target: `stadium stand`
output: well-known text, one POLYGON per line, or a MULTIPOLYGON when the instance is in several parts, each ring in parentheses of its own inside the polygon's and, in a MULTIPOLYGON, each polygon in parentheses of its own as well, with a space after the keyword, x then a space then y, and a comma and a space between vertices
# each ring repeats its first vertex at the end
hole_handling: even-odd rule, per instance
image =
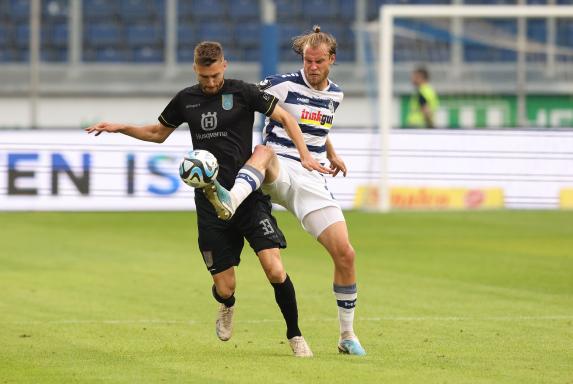
MULTIPOLYGON (((106 63, 134 62, 139 63, 160 63, 165 61, 165 16, 166 0, 82 0, 83 37, 82 58, 83 62, 106 63)), ((177 61, 184 63, 192 61, 194 45, 201 40, 219 40, 226 46, 228 58, 234 61, 258 62, 260 53, 261 13, 259 0, 178 0, 177 5, 177 61)), ((290 45, 292 37, 309 30, 313 24, 322 24, 323 30, 333 33, 339 41, 338 61, 351 62, 356 59, 353 25, 356 17, 356 0, 276 0, 277 18, 280 39, 279 56, 281 61, 299 61, 298 57, 291 51, 290 45)), ((1 0, 0 5, 0 64, 26 62, 28 58, 30 0, 1 0)), ((41 61, 64 64, 68 59, 69 13, 70 0, 42 0, 41 61)), ((407 27, 432 38, 425 48, 434 51, 430 61, 442 62, 450 59, 451 39, 447 26, 410 21, 407 27)), ((468 62, 512 62, 516 60, 515 51, 487 46, 481 42, 465 39, 463 43, 463 59, 468 62)), ((379 7, 385 4, 451 4, 452 0, 367 0, 367 20, 377 19, 379 7)), ((573 21, 558 20, 556 38, 557 45, 573 48, 573 21)), ((527 36, 530 41, 546 43, 547 25, 545 20, 527 20, 527 36)), ((419 59, 416 53, 421 47, 414 47, 397 37, 396 42, 396 61, 413 62, 419 59)), ((490 20, 491 29, 513 37, 517 32, 517 23, 513 20, 490 20)), ((465 4, 515 4, 517 0, 465 0, 465 4)), ((532 53, 527 55, 528 60, 543 60, 544 53, 532 53)), ((557 0, 558 5, 573 5, 573 0, 557 0)), ((546 4, 548 0, 527 0, 529 4, 546 4)), ((466 21, 466 28, 472 28, 471 21, 466 21)))

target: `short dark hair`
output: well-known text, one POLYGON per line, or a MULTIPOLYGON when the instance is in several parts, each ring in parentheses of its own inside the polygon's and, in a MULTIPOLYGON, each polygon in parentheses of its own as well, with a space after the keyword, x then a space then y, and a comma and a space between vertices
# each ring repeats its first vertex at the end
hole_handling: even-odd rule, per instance
POLYGON ((195 64, 202 66, 209 66, 214 63, 223 59, 223 49, 220 43, 211 41, 203 41, 196 45, 194 49, 194 60, 195 64))
POLYGON ((425 67, 421 66, 419 67, 417 67, 414 72, 419 73, 424 79, 425 80, 429 80, 429 73, 427 69, 425 67))
POLYGON ((304 50, 306 46, 317 47, 324 43, 327 47, 329 55, 336 54, 337 43, 335 38, 329 33, 321 32, 321 27, 318 25, 314 25, 312 32, 298 36, 293 39, 292 45, 293 51, 302 56, 304 55, 304 50))

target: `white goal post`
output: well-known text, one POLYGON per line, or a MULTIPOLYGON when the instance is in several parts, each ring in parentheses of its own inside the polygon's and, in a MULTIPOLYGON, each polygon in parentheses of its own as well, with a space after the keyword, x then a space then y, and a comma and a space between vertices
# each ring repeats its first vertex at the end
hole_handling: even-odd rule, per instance
MULTIPOLYGON (((379 46, 378 69, 378 120, 380 136, 380 169, 378 209, 384 211, 390 211, 389 154, 390 147, 389 142, 395 110, 393 106, 394 88, 394 31, 396 18, 421 19, 446 18, 470 19, 475 18, 524 20, 531 18, 553 18, 566 19, 573 18, 573 6, 561 6, 495 5, 488 6, 474 5, 438 5, 434 6, 420 5, 384 5, 380 9, 378 42, 379 46)), ((517 38, 515 48, 518 52, 526 42, 523 37, 517 38)))

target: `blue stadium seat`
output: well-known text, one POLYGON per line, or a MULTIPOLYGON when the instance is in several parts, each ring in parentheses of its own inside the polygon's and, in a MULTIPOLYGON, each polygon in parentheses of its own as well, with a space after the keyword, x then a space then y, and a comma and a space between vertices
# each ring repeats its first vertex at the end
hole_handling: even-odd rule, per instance
POLYGON ((42 11, 43 23, 46 18, 54 20, 55 19, 61 20, 68 18, 69 4, 68 0, 45 0, 41 2, 42 7, 42 11))
POLYGON ((508 4, 506 5, 516 4, 516 0, 465 0, 466 5, 467 4, 482 5, 491 5, 508 4))
POLYGON ((338 0, 338 10, 339 20, 343 21, 347 23, 353 23, 356 17, 356 0, 338 0))
MULTIPOLYGON (((87 25, 87 43, 94 46, 103 46, 118 45, 122 42, 121 29, 118 25, 112 24, 97 24, 93 25, 87 25)), ((100 57, 100 54, 95 55, 100 57)), ((109 54, 113 56, 112 52, 109 54)))
POLYGON ((124 20, 129 21, 157 19, 155 20, 162 19, 165 13, 165 5, 164 0, 156 0, 152 1, 146 0, 121 0, 121 15, 124 20))
POLYGON ((243 50, 237 48, 232 46, 228 46, 230 47, 224 47, 224 53, 225 59, 231 62, 243 61, 243 50))
POLYGON ((163 50, 155 47, 146 46, 137 48, 132 51, 132 61, 139 63, 147 63, 162 62, 164 58, 164 54, 163 50))
POLYGON ((0 25, 0 51, 4 49, 4 46, 8 44, 11 40, 11 29, 6 26, 2 25, 0 25))
POLYGON ((340 62, 345 62, 354 61, 355 59, 355 53, 354 49, 348 49, 346 50, 338 50, 337 54, 336 55, 336 60, 340 62))
POLYGON ((516 60, 516 52, 512 50, 508 50, 496 48, 491 47, 472 43, 464 46, 464 59, 469 62, 511 62, 516 60))
POLYGON ((194 25, 190 24, 179 24, 178 27, 177 36, 178 44, 184 44, 193 45, 198 42, 197 38, 197 34, 194 25))
POLYGON ((193 0, 191 3, 191 7, 193 16, 206 22, 205 18, 224 18, 226 14, 226 2, 219 0, 193 0))
POLYGON ((329 19, 333 19, 337 17, 338 13, 337 4, 339 3, 328 0, 303 0, 302 7, 303 17, 308 18, 316 15, 320 20, 329 19))
POLYGON ((261 58, 260 53, 260 48, 258 47, 248 47, 250 48, 245 48, 243 51, 243 55, 242 60, 248 62, 260 62, 261 58))
POLYGON ((546 21, 542 19, 527 19, 527 35, 528 39, 533 40, 539 42, 545 42, 547 39, 547 28, 546 21))
POLYGON ((5 63, 9 63, 25 61, 23 57, 21 57, 22 50, 10 49, 0 49, 0 62, 5 63))
POLYGON ((159 27, 155 26, 143 25, 131 25, 127 27, 127 43, 132 46, 147 45, 153 45, 160 44, 163 40, 163 29, 159 27))
POLYGON ((194 56, 194 47, 192 46, 179 46, 177 52, 177 61, 180 62, 193 62, 194 56))
POLYGON ((556 38, 557 42, 557 45, 570 47, 573 46, 573 22, 564 20, 557 20, 557 34, 556 38))
POLYGON ((109 47, 104 48, 99 48, 95 50, 95 56, 93 60, 87 60, 85 61, 108 62, 122 62, 127 61, 128 57, 127 52, 121 49, 109 47))
POLYGON ((119 2, 115 0, 84 0, 82 10, 83 8, 84 23, 88 23, 92 20, 105 19, 109 22, 109 18, 110 19, 116 16, 119 12, 119 2))
POLYGON ((303 33, 304 31, 300 25, 296 24, 280 24, 278 30, 278 35, 279 43, 281 47, 286 47, 290 49, 291 43, 292 38, 299 35, 303 33))
POLYGON ((380 6, 386 3, 386 1, 384 0, 368 0, 367 11, 367 19, 370 20, 378 19, 379 17, 379 12, 380 6))
POLYGON ((573 0, 557 0, 557 4, 562 5, 573 5, 573 0))
POLYGON ((192 2, 187 0, 178 0, 177 3, 177 14, 179 19, 183 19, 187 18, 192 17, 194 13, 193 9, 191 5, 192 2))
POLYGON ((197 30, 198 34, 198 41, 208 40, 212 40, 217 41, 224 45, 230 44, 232 41, 232 36, 229 32, 229 25, 224 22, 211 22, 207 23, 203 23, 199 25, 197 30))
POLYGON ((63 62, 67 61, 67 56, 68 52, 66 48, 42 48, 40 53, 41 61, 48 62, 63 62))
POLYGON ((253 23, 242 23, 235 25, 234 34, 236 38, 239 45, 244 46, 250 46, 259 45, 261 38, 261 25, 253 23))
POLYGON ((276 0, 275 3, 276 4, 277 20, 279 24, 285 21, 297 20, 301 19, 303 15, 302 11, 301 0, 276 0))
POLYGON ((15 38, 15 42, 18 47, 28 47, 29 45, 30 34, 30 30, 28 25, 18 25, 16 28, 15 38))
POLYGON ((59 46, 63 46, 68 44, 68 25, 66 24, 60 24, 55 26, 54 27, 52 33, 52 44, 59 46))
POLYGON ((12 20, 16 21, 20 21, 29 19, 30 11, 30 0, 2 0, 5 1, 10 1, 10 16, 12 20))
POLYGON ((259 0, 234 0, 229 3, 229 13, 234 20, 237 19, 242 21, 247 20, 251 20, 256 21, 260 20, 260 9, 259 0))
POLYGON ((279 52, 279 57, 281 61, 286 62, 301 62, 301 57, 294 52, 290 46, 286 46, 288 47, 282 47, 279 52))

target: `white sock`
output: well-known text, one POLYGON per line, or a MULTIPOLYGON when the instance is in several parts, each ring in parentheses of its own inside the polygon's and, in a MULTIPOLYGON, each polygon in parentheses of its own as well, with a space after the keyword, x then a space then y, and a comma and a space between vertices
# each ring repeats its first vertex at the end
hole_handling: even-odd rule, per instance
POLYGON ((234 185, 230 191, 232 202, 235 209, 255 190, 259 189, 264 179, 264 177, 260 171, 249 165, 244 165, 239 171, 236 177, 234 185))
POLYGON ((337 302, 341 337, 343 336, 347 337, 350 336, 354 337, 353 323, 354 319, 354 312, 357 295, 356 283, 348 286, 341 286, 334 284, 333 287, 334 292, 337 302))

